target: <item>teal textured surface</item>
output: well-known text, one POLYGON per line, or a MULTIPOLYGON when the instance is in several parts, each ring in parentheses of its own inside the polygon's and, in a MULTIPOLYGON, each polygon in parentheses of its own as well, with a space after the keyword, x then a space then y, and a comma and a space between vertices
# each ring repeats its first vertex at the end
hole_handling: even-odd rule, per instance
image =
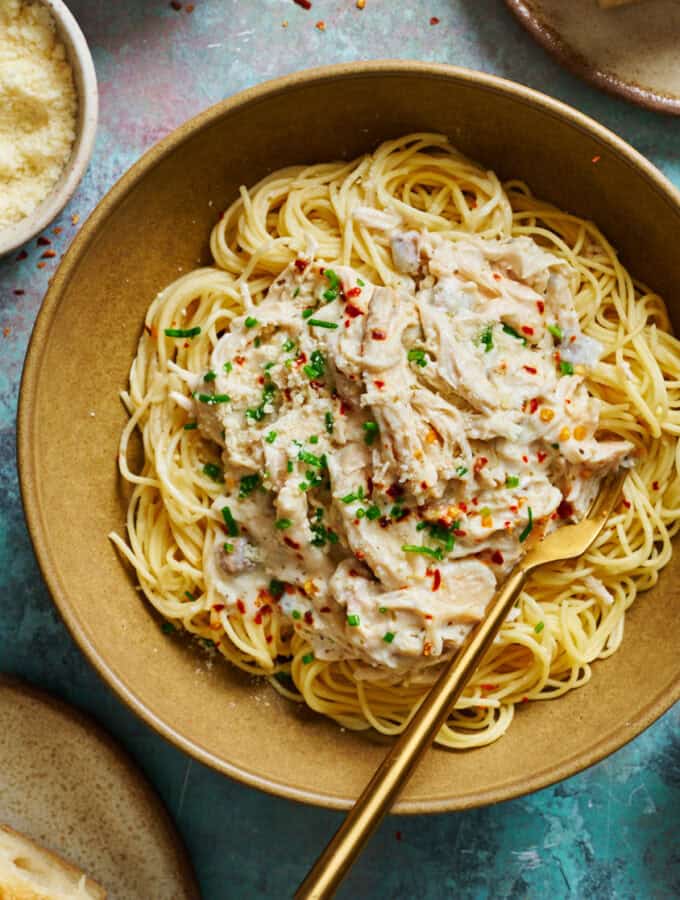
MULTIPOLYGON (((543 90, 595 117, 634 145, 680 187, 680 121, 641 110, 600 93, 565 73, 525 34, 499 0, 368 0, 361 12, 352 0, 313 0, 309 12, 289 0, 195 0, 193 11, 159 0, 69 0, 91 46, 100 84, 100 127, 92 165, 71 204, 45 234, 50 245, 33 243, 0 263, 0 482, 4 499, 0 511, 0 560, 5 584, 0 615, 0 671, 16 674, 92 713, 132 754, 161 794, 189 848, 205 899, 286 897, 290 894, 341 819, 339 813, 304 807, 238 785, 196 763, 157 736, 119 703, 81 655, 55 612, 36 565, 20 506, 15 461, 15 420, 20 375, 29 335, 49 278, 78 227, 106 190, 149 146, 187 118, 239 90, 278 75, 324 63, 386 57, 446 62, 492 72, 543 90)), ((625 748, 592 769, 539 793, 494 807, 457 814, 387 819, 341 891, 342 897, 439 898, 668 898, 680 896, 680 858, 677 836, 680 825, 680 711, 677 707, 625 748)))

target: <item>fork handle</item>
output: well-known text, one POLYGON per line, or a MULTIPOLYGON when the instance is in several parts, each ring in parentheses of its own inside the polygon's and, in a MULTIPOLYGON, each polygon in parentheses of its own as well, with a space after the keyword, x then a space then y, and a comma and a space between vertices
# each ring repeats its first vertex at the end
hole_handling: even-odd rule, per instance
POLYGON ((422 755, 430 745, 504 622, 523 586, 527 573, 520 563, 494 596, 483 619, 472 629, 458 652, 446 666, 401 735, 389 751, 342 824, 297 890, 294 900, 324 900, 331 897, 373 832, 390 809, 416 767, 422 755))

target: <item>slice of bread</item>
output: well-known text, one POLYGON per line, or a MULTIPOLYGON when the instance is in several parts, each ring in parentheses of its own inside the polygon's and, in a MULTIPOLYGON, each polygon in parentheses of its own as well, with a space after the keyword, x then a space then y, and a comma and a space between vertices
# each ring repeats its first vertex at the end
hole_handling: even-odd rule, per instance
POLYGON ((0 825, 0 900, 106 900, 106 891, 79 869, 56 854, 44 848, 7 826, 0 825))

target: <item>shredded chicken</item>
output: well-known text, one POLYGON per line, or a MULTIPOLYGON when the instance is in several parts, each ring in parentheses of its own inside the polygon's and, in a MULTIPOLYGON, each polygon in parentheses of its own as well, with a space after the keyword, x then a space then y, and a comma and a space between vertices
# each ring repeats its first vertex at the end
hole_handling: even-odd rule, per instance
POLYGON ((202 373, 193 396, 200 430, 222 448, 225 489, 217 504, 229 526, 206 570, 229 610, 243 604, 250 610, 272 581, 285 584, 279 607, 322 659, 355 659, 365 664, 365 677, 428 666, 459 645, 469 627, 481 617, 497 585, 535 539, 563 521, 581 517, 604 472, 630 462, 631 444, 598 437, 600 402, 587 391, 584 367, 596 365, 602 348, 581 333, 573 299, 573 276, 567 264, 526 237, 502 241, 470 237, 453 243, 426 232, 399 231, 393 216, 363 209, 355 217, 360 224, 385 231, 399 277, 387 288, 365 282, 355 270, 308 259, 296 259, 273 284, 263 302, 238 318, 214 348, 210 372, 202 373))

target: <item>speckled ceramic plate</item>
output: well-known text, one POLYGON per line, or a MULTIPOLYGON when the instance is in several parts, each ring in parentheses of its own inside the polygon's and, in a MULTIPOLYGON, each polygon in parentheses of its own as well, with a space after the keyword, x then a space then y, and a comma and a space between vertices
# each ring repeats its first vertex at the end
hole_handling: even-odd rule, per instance
POLYGON ((7 824, 79 866, 107 889, 109 900, 130 900, 134 898, 166 898, 174 900, 198 900, 199 895, 187 856, 164 808, 140 773, 107 735, 89 719, 59 701, 17 681, 0 677, 0 823, 7 824))
MULTIPOLYGON (((538 194, 565 209, 597 220, 634 273, 666 295, 680 323, 679 195, 650 163, 610 132, 567 106, 523 87, 484 74, 421 63, 375 61, 304 72, 246 91, 191 120, 147 153, 108 194, 80 232, 53 279, 35 327, 24 372, 19 415, 20 478, 28 524, 44 577, 73 636, 104 678, 136 712, 168 738, 205 763, 252 785, 302 801, 347 808, 384 755, 384 747, 368 733, 351 733, 279 697, 266 683, 255 681, 224 662, 207 668, 199 649, 177 637, 167 637, 106 536, 113 529, 124 531, 126 495, 116 471, 119 434, 127 419, 117 394, 125 385, 146 309, 154 295, 182 272, 209 261, 209 234, 217 215, 236 195, 240 184, 253 184, 272 169, 291 164, 350 158, 404 132, 426 129, 445 132, 465 153, 507 177, 525 179, 538 194)), ((628 617, 622 650, 595 667, 591 684, 554 702, 526 704, 502 741, 469 753, 430 752, 396 806, 402 813, 458 809, 505 799, 568 776, 622 745, 661 714, 680 693, 680 656, 667 624, 680 618, 680 554, 666 570, 658 587, 641 598, 628 617)))
POLYGON ((651 0, 615 8, 601 9, 595 0, 506 0, 507 6, 538 42, 570 70, 601 88, 642 106, 680 116, 680 4, 675 0, 651 0))

